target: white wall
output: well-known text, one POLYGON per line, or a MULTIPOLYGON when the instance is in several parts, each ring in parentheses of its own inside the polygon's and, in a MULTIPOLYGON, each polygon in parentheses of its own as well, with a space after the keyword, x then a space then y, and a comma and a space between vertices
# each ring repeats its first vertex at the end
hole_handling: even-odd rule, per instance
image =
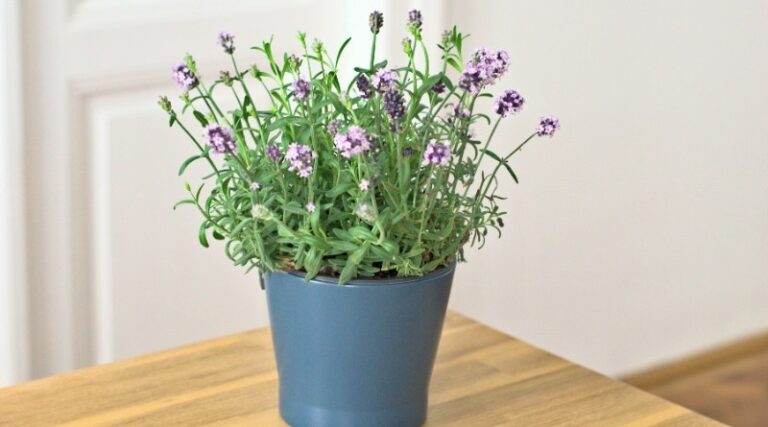
MULTIPOLYGON (((0 191, 11 189, 13 203, 0 194, 0 226, 13 224, 0 233, 0 263, 13 256, 14 280, 0 276, 0 374, 10 369, 23 379, 25 360, 31 376, 47 375, 86 364, 149 351, 263 324, 265 313, 255 275, 242 277, 217 250, 196 247, 194 211, 170 212, 171 202, 183 194, 174 170, 185 149, 180 135, 168 130, 154 103, 154 93, 172 91, 166 70, 186 48, 194 51, 208 76, 215 74, 221 55, 210 36, 220 29, 232 30, 243 44, 274 32, 286 46, 299 28, 340 41, 343 34, 367 33, 365 19, 374 6, 384 10, 386 37, 381 50, 397 54, 406 11, 413 5, 424 10, 426 31, 433 40, 450 21, 473 35, 466 44, 508 49, 513 58, 512 71, 495 89, 515 87, 530 101, 521 115, 508 119, 496 138, 496 147, 510 147, 530 131, 540 113, 559 114, 564 128, 554 140, 538 141, 512 161, 523 183, 504 182, 509 214, 504 238, 491 240, 483 253, 469 253, 471 263, 460 266, 451 306, 493 326, 602 372, 618 375, 768 328, 768 105, 767 4, 756 0, 736 2, 652 1, 447 1, 327 2, 300 0, 255 4, 242 0, 223 8, 212 0, 194 1, 180 13, 174 2, 148 2, 15 0, 0 3, 22 9, 25 127, 25 138, 3 140, 0 170, 0 191), (25 291, 30 294, 30 360, 7 351, 23 329, 25 291), (25 282, 23 260, 25 240, 36 261, 25 282), (4 186, 24 177, 24 201, 18 185, 4 186), (157 155, 143 164, 136 159, 150 151, 157 155), (138 34, 154 42, 151 49, 136 40, 138 34), (31 168, 21 175, 22 151, 31 168), (26 239, 14 238, 24 230, 21 220, 27 220, 26 239), (148 206, 137 215, 133 206, 148 206)), ((0 54, 0 71, 14 71, 14 56, 0 54)), ((20 91, 0 74, 0 90, 20 91)), ((362 56, 368 44, 352 44, 349 53, 362 56)), ((12 126, 19 127, 21 116, 0 113, 12 126)), ((0 97, 0 109, 21 96, 0 97)))
POLYGON ((550 113, 560 116, 563 130, 552 140, 538 141, 512 161, 522 184, 505 183, 504 191, 510 198, 503 206, 510 212, 503 240, 493 239, 481 253, 470 253, 470 263, 461 267, 452 300, 453 308, 580 363, 609 374, 623 374, 768 329, 768 83, 768 3, 760 0, 732 2, 671 1, 554 0, 545 2, 517 1, 452 1, 450 18, 471 35, 467 45, 508 49, 512 57, 511 71, 495 89, 516 88, 529 100, 524 112, 503 124, 495 146, 510 148, 531 130, 539 114, 550 113))

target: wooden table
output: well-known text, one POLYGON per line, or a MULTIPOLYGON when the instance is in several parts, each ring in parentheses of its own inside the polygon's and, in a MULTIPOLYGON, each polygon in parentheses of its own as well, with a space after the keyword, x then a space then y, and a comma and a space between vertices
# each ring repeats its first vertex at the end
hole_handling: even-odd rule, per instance
MULTIPOLYGON (((0 426, 150 425, 169 426, 213 425, 284 426, 277 411, 277 378, 269 329, 261 329, 158 353, 42 379, 0 390, 0 426)), ((716 426, 721 424, 625 384, 600 375, 454 313, 449 312, 431 385, 428 426, 653 426, 716 426)))

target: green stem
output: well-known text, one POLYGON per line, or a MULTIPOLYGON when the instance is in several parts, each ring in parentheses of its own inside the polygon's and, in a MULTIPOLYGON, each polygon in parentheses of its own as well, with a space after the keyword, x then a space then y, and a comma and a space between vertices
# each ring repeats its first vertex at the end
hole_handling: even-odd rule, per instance
MULTIPOLYGON (((478 154, 476 153, 473 159, 474 166, 471 174, 470 175, 473 180, 480 166, 492 139, 502 118, 501 115, 495 123, 482 149, 479 153, 479 160, 478 158, 478 154)), ((467 185, 464 192, 462 198, 466 197, 467 194, 471 185, 467 185)))
MULTIPOLYGON (((240 72, 235 59, 234 55, 230 55, 231 61, 234 69, 238 77, 238 80, 252 107, 254 111, 254 116, 259 127, 262 144, 266 147, 266 137, 264 133, 264 128, 259 117, 258 112, 254 100, 249 91, 247 86, 244 81, 244 76, 240 72)), ((247 105, 245 105, 245 109, 240 108, 243 109, 244 117, 246 117, 246 122, 248 122, 247 105)), ((254 136, 251 130, 252 138, 254 136)), ((250 123, 248 125, 250 128, 250 123)))
POLYGON ((488 182, 483 192, 478 200, 481 201, 485 198, 492 182, 493 177, 494 177, 502 165, 504 163, 515 154, 519 151, 530 141, 538 134, 534 133, 527 138, 517 147, 509 154, 503 158, 501 162, 498 163, 489 177, 488 182))
POLYGON ((178 117, 174 114, 176 118, 175 121, 193 142, 196 146, 201 152, 201 153, 206 159, 216 174, 219 174, 219 171, 217 167, 210 157, 209 153, 197 140, 189 131, 180 121, 178 117))
POLYGON ((377 43, 377 34, 375 33, 374 32, 373 36, 371 52, 369 69, 373 72, 373 68, 375 63, 375 55, 377 43))

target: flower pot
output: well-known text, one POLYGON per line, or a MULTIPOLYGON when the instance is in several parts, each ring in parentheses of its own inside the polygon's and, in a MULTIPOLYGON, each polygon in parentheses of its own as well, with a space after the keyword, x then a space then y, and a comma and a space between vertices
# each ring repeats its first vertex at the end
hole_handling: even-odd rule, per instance
POLYGON ((455 267, 451 265, 419 278, 375 280, 357 280, 340 286, 331 278, 318 278, 306 282, 301 274, 284 272, 267 273, 265 281, 280 388, 279 396, 281 417, 294 427, 405 427, 422 425, 426 419, 429 383, 443 324, 455 267))

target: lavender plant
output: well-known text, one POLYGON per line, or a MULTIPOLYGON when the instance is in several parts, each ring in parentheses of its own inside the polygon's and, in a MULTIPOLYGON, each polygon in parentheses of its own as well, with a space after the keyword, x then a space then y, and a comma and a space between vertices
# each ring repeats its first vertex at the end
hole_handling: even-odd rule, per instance
POLYGON ((217 40, 233 66, 208 87, 201 79, 194 60, 189 54, 173 70, 173 78, 183 90, 181 111, 177 111, 166 97, 160 97, 160 105, 170 116, 169 126, 177 126, 192 140, 198 152, 181 164, 180 176, 192 162, 205 161, 212 171, 196 189, 187 184, 188 197, 176 205, 192 204, 203 215, 198 241, 208 248, 208 236, 225 241, 225 253, 236 265, 267 270, 297 270, 305 272, 307 280, 319 274, 338 276, 340 283, 364 277, 420 276, 463 257, 464 245, 483 245, 490 229, 501 233, 503 211, 498 206, 497 183, 502 170, 518 181, 507 161, 536 136, 552 136, 560 125, 555 117, 543 117, 528 138, 506 154, 490 150, 490 143, 502 119, 522 110, 526 100, 515 90, 506 90, 494 101, 495 118, 475 111, 478 102, 494 96, 485 91, 507 72, 510 60, 505 50, 477 49, 465 61, 462 48, 465 37, 454 28, 445 32, 439 45, 442 68, 431 72, 428 51, 422 37, 423 15, 415 9, 408 14, 403 48, 409 61, 405 66, 393 67, 385 60, 377 62, 376 42, 383 25, 382 13, 372 12, 368 21, 373 39, 368 66, 355 68, 355 76, 347 86, 340 83, 338 65, 349 38, 333 56, 319 40, 308 46, 305 33, 299 33, 300 54, 275 54, 270 40, 251 48, 266 61, 267 67, 240 68, 235 58, 234 36, 222 31, 217 40), (486 141, 475 140, 472 130, 479 125, 492 126, 486 141), (181 120, 189 112, 203 129, 201 133, 181 120), (225 111, 217 101, 230 96, 238 108, 225 111), (257 88, 267 93, 264 105, 259 105, 251 93, 257 88), (495 163, 488 174, 480 167, 484 159, 495 163), (449 69, 459 73, 455 83, 449 69))

